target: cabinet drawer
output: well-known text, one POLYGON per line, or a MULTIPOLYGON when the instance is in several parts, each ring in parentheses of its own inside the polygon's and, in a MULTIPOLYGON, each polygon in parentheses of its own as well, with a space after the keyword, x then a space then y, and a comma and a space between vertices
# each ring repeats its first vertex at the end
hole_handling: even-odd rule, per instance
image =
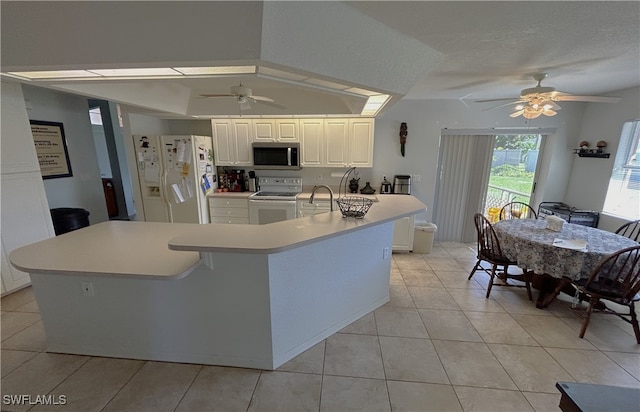
POLYGON ((210 216, 215 217, 241 217, 248 218, 249 212, 247 208, 210 208, 210 216))
POLYGON ((227 208, 235 207, 240 208, 248 208, 248 199, 241 199, 223 198, 219 197, 217 198, 213 197, 215 198, 210 198, 210 207, 215 208, 220 208, 218 207, 227 208))
POLYGON ((249 224, 249 218, 227 217, 215 217, 213 218, 212 219, 212 223, 221 224, 249 224))

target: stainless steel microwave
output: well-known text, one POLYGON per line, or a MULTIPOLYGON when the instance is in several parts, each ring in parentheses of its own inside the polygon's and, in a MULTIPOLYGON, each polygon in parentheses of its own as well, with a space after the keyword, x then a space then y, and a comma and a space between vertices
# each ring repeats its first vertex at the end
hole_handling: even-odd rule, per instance
POLYGON ((301 169, 300 162, 300 147, 299 143, 271 143, 255 142, 252 144, 253 154, 253 161, 255 169, 301 169))

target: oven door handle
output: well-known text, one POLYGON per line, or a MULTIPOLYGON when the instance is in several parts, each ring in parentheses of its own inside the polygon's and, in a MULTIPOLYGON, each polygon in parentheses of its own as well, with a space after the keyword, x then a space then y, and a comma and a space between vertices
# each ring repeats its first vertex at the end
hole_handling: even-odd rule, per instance
POLYGON ((255 199, 249 199, 249 203, 260 203, 264 204, 281 205, 291 205, 292 203, 296 203, 296 200, 275 200, 255 199))

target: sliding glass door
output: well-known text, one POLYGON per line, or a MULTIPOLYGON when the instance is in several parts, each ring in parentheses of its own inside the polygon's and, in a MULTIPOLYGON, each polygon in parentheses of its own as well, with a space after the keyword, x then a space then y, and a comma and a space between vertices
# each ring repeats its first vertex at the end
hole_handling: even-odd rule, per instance
POLYGON ((510 201, 519 201, 529 203, 535 189, 536 173, 543 138, 543 134, 496 133, 495 129, 489 131, 475 130, 443 130, 441 136, 437 185, 433 219, 438 228, 436 235, 437 241, 475 242, 476 236, 473 218, 474 213, 482 213, 491 218, 489 212, 500 208, 510 201))

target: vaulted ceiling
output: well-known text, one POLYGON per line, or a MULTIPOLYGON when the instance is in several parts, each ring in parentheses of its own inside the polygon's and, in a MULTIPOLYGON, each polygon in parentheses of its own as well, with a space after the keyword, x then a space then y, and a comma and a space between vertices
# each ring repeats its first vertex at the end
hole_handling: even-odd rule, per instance
POLYGON ((239 114, 239 106, 233 98, 202 98, 202 94, 229 94, 229 87, 242 83, 252 89, 255 95, 268 96, 287 108, 283 110, 257 103, 243 114, 359 114, 370 95, 387 94, 392 97, 386 107, 401 99, 462 99, 470 105, 476 99, 517 97, 521 89, 536 85, 531 76, 538 71, 550 73, 544 84, 574 94, 601 95, 640 85, 640 2, 576 1, 561 2, 479 1, 423 1, 289 2, 285 1, 189 2, 2 2, 2 73, 39 70, 254 65, 257 71, 252 74, 178 79, 166 78, 102 80, 52 80, 29 83, 122 103, 143 111, 165 117, 189 117, 239 114))

